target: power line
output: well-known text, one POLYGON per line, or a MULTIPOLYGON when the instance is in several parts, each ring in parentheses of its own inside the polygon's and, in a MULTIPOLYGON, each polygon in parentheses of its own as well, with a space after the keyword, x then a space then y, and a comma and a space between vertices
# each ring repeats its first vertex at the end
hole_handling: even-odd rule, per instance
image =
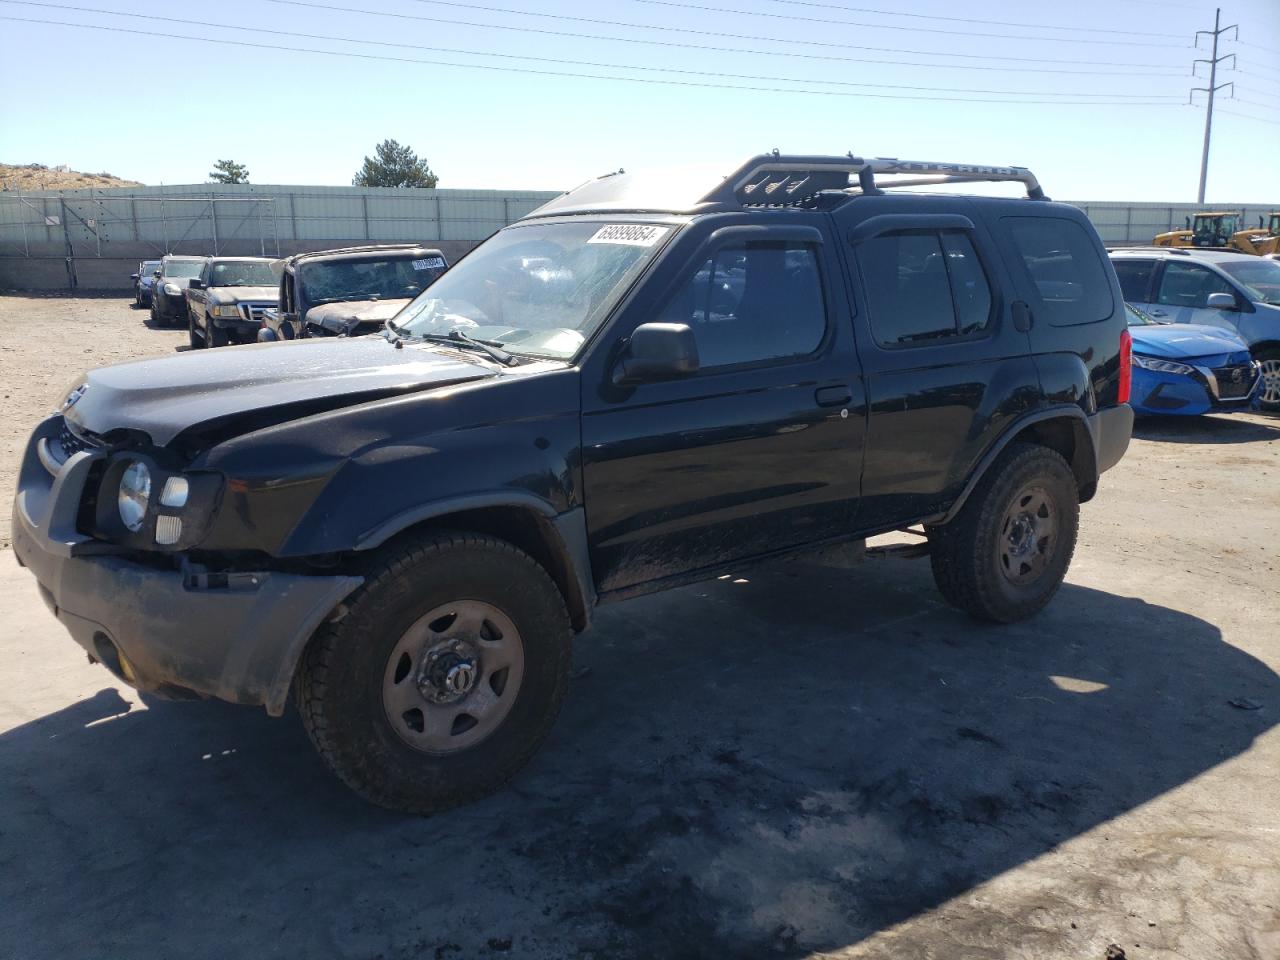
MULTIPOLYGON (((1190 46, 1184 42, 1179 44, 1122 40, 1101 40, 1094 38, 1074 38, 994 33, 978 33, 909 25, 883 24, 767 12, 690 3, 679 0, 636 0, 638 2, 667 7, 688 9, 741 16, 754 16, 827 25, 854 26, 862 28, 921 32, 980 39, 994 38, 1064 43, 1075 43, 1174 48, 1190 46)), ((416 2, 435 3, 440 0, 416 0, 416 2)), ((665 27, 645 27, 649 29, 670 29, 665 27)), ((537 16, 545 14, 527 14, 537 16)))
MULTIPOLYGON (((961 23, 979 25, 993 25, 1011 27, 1024 27, 1030 29, 1050 29, 1059 31, 1166 37, 1183 39, 1183 34, 1169 34, 1146 31, 1134 31, 1087 27, 1030 23, 924 14, 872 8, 846 6, 841 4, 826 3, 815 0, 770 0, 773 2, 786 5, 835 10, 850 13, 866 13, 878 15, 961 23)), ((647 2, 647 0, 637 0, 637 2, 647 2)))
POLYGON ((1066 101, 923 96, 750 86, 664 79, 629 77, 501 66, 489 64, 457 63, 385 55, 258 43, 250 41, 187 35, 170 32, 150 31, 132 27, 116 27, 0 15, 0 20, 41 25, 93 30, 136 36, 146 36, 219 45, 293 53, 303 53, 335 57, 387 62, 566 78, 612 81, 693 88, 714 89, 903 101, 957 102, 1014 105, 1060 105, 1174 106, 1170 103, 1158 101, 1066 101))
MULTIPOLYGON (((1122 44, 1126 46, 1151 46, 1180 47, 1188 44, 1146 44, 1116 40, 1072 40, 1062 37, 1026 37, 1010 33, 969 33, 935 27, 917 27, 889 26, 879 23, 856 23, 852 20, 824 20, 811 17, 784 17, 780 14, 759 14, 765 17, 772 15, 785 19, 808 20, 813 23, 825 23, 848 27, 870 27, 878 29, 908 29, 913 32, 934 33, 945 33, 950 36, 982 40, 993 37, 1003 40, 1045 40, 1062 44, 1122 44)), ((708 33, 687 27, 669 27, 665 24, 632 23, 627 20, 600 20, 560 13, 544 13, 513 9, 508 6, 482 6, 478 4, 459 3, 455 0, 413 0, 413 3, 437 6, 460 6, 468 10, 484 10, 489 13, 515 14, 519 17, 540 17, 556 20, 572 20, 576 23, 589 23, 605 27, 627 27, 633 29, 655 29, 676 33, 708 33)), ((749 10, 738 10, 716 6, 702 6, 680 3, 675 0, 645 0, 645 3, 661 3, 668 6, 688 6, 692 9, 739 15, 749 14, 749 10)), ((739 40, 773 40, 781 44, 804 44, 804 40, 784 40, 780 37, 743 37, 727 33, 717 33, 713 36, 735 37, 739 40)))
POLYGON ((1273 48, 1262 45, 1236 39, 1236 42, 1240 45, 1260 50, 1280 56, 1280 49, 1273 48))
MULTIPOLYGON (((1280 74, 1280 68, 1273 67, 1250 60, 1246 60, 1246 63, 1253 69, 1258 69, 1280 74)), ((1280 77, 1276 80, 1271 81, 1273 82, 1280 82, 1280 77)), ((1243 73, 1247 71, 1239 71, 1243 73)))
POLYGON ((1254 116, 1236 111, 1218 108, 1218 113, 1240 118, 1247 119, 1256 122, 1280 126, 1280 120, 1275 120, 1254 116))
POLYGON ((842 62, 1005 71, 1054 73, 1067 75, 1112 77, 1129 76, 1185 76, 1179 71, 1167 72, 1168 64, 1152 64, 1105 61, 1029 58, 929 51, 802 40, 795 40, 707 31, 683 31, 713 37, 806 45, 833 49, 862 50, 913 55, 1004 61, 1016 63, 1045 63, 1166 69, 1156 75, 1147 71, 1081 71, 1031 67, 1002 67, 979 65, 925 63, 813 54, 762 49, 748 49, 630 37, 592 34, 504 24, 494 24, 317 3, 306 0, 267 0, 272 3, 321 10, 353 13, 438 24, 443 23, 487 29, 592 40, 614 41, 663 47, 743 54, 774 56, 842 62))
POLYGON ((1232 95, 1229 99, 1233 100, 1237 102, 1251 105, 1265 110, 1280 111, 1280 106, 1275 106, 1232 95))
MULTIPOLYGON (((690 75, 723 79, 751 80, 784 83, 803 83, 873 89, 887 89, 942 93, 1007 94, 1008 90, 962 88, 951 86, 940 87, 844 81, 707 71, 546 57, 352 38, 248 26, 230 26, 222 23, 160 17, 155 19, 195 26, 242 31, 287 37, 466 55, 530 61, 563 65, 690 75)), ((41 2, 37 0, 0 0, 1 3, 136 19, 136 14, 89 7, 41 2)), ((1029 96, 1102 98, 1130 100, 1135 98, 1181 100, 1179 96, 1162 94, 1060 93, 1049 91, 1019 91, 1029 96)))

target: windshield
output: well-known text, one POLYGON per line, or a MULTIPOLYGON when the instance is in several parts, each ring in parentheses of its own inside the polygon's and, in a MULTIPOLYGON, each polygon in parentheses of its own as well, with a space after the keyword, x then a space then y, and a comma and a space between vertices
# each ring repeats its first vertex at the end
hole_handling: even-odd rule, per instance
POLYGON ((270 266, 269 261, 228 261, 214 263, 207 286, 216 287, 263 286, 276 286, 278 281, 270 266))
POLYGON ((1280 262, 1273 260, 1257 259, 1233 261, 1218 264, 1222 269, 1242 286, 1251 301, 1276 305, 1280 305, 1280 262))
POLYGON ((204 260, 169 260, 163 268, 164 276, 171 278, 193 278, 199 276, 204 264, 204 260))
POLYGON ((1126 302, 1125 307, 1127 323, 1128 326, 1154 325, 1158 325, 1156 321, 1152 319, 1131 305, 1126 302))
POLYGON ((1221 236, 1229 236, 1237 231, 1237 223, 1238 217, 1234 214, 1224 216, 1196 216, 1194 224, 1194 233, 1221 236))
POLYGON ((161 261, 144 261, 141 266, 140 273, 145 276, 150 276, 157 270, 161 268, 161 261))
POLYGON ((311 305, 329 302, 380 299, 406 299, 416 297, 446 271, 446 261, 440 255, 417 256, 408 255, 375 259, 337 260, 303 265, 299 273, 303 300, 311 305))
POLYGON ((395 328, 409 335, 447 334, 456 328, 475 338, 497 341, 512 353, 570 359, 601 324, 617 300, 650 261, 675 227, 653 224, 572 221, 513 226, 500 231, 457 264, 395 318, 395 328))

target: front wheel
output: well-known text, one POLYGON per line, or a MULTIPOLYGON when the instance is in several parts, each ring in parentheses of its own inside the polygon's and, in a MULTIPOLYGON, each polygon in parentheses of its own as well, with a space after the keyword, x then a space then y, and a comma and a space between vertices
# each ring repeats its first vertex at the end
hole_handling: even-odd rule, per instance
POLYGON ((978 619, 1006 623, 1026 619, 1044 607, 1060 587, 1073 555, 1078 530, 1079 502, 1075 478, 1063 457, 1050 448, 1015 442, 988 469, 956 517, 948 524, 928 528, 932 569, 938 588, 948 601, 978 619))
POLYGON ((551 728, 567 688, 571 649, 571 627, 563 599, 545 569, 509 543, 485 536, 447 532, 408 540, 384 552, 373 564, 362 587, 347 602, 345 616, 322 626, 307 648, 295 682, 295 696, 306 729, 326 764, 351 788, 370 801, 402 812, 430 814, 496 791, 526 764, 551 728))
POLYGON ((207 341, 205 336, 200 333, 197 329, 193 315, 188 311, 188 326, 190 349, 202 349, 208 346, 207 341))
POLYGON ((229 341, 229 336, 226 329, 216 326, 212 319, 206 315, 204 324, 205 338, 209 347, 223 347, 228 345, 229 341))
POLYGON ((1259 353, 1257 357, 1260 364, 1262 381, 1259 396, 1259 403, 1262 409, 1272 412, 1280 412, 1280 349, 1269 349, 1259 353))

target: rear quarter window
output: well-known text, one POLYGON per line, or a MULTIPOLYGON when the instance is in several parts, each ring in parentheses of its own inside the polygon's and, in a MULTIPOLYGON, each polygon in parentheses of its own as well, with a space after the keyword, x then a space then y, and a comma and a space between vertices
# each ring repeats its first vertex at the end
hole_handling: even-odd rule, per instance
POLYGON ((1061 326, 1093 323, 1109 318, 1114 310, 1109 268, 1103 261, 1090 234, 1076 221, 1055 217, 1004 217, 1001 221, 1007 231, 1028 278, 1035 298, 1032 308, 1052 325, 1061 326))

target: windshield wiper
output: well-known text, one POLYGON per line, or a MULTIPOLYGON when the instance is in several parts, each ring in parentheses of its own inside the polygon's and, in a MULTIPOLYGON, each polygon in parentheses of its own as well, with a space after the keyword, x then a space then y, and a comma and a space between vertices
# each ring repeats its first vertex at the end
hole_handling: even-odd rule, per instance
MULTIPOLYGON (((418 335, 418 338, 427 341, 472 346, 485 353, 497 362, 506 366, 518 366, 519 360, 511 354, 501 349, 502 344, 499 342, 474 338, 460 329, 454 329, 445 334, 426 333, 418 335)), ((399 333, 398 328, 392 328, 395 333, 399 333)))

